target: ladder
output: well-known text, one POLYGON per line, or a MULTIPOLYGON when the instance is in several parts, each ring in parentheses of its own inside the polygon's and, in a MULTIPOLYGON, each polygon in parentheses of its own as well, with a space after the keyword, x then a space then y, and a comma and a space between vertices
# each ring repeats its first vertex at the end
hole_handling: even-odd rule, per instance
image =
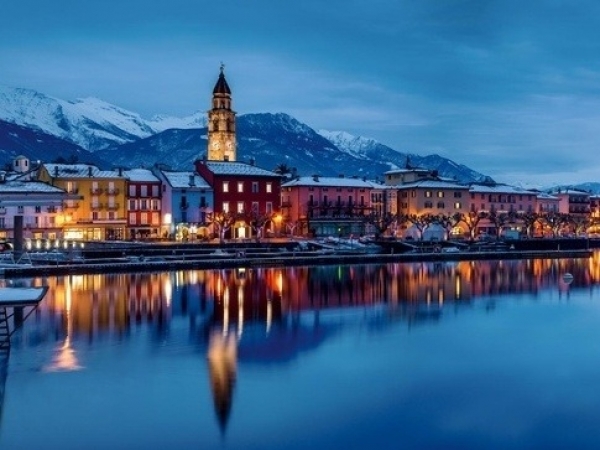
POLYGON ((10 349, 10 339, 11 335, 9 327, 8 316, 6 307, 0 307, 0 354, 5 352, 10 349))

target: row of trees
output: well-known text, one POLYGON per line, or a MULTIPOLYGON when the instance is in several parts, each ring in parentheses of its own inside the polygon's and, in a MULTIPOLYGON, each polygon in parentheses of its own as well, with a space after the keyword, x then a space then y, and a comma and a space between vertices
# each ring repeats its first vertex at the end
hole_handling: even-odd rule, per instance
POLYGON ((556 212, 539 213, 493 212, 480 211, 467 213, 456 213, 452 215, 441 215, 425 214, 421 215, 397 214, 371 214, 366 219, 367 223, 371 225, 377 237, 382 237, 389 229, 394 236, 397 230, 404 225, 413 226, 422 238, 424 230, 433 225, 439 225, 448 232, 457 227, 461 228, 469 239, 475 239, 478 228, 484 223, 490 228, 495 228, 496 237, 500 237, 502 230, 508 226, 513 225, 522 229, 526 237, 533 237, 535 232, 539 230, 543 234, 550 233, 554 238, 566 232, 578 234, 588 231, 591 226, 600 225, 600 219, 556 212))

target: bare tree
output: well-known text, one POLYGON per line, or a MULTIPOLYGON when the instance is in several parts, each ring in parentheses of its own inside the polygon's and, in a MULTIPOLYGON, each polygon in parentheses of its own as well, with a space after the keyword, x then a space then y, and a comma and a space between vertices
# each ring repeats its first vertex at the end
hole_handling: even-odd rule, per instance
POLYGON ((225 234, 231 227, 237 219, 235 215, 229 212, 222 212, 220 213, 211 213, 207 214, 207 222, 212 224, 215 232, 219 238, 219 242, 224 242, 224 238, 225 234))
POLYGON ((471 240, 474 240, 478 224, 484 219, 488 217, 488 213, 481 211, 472 211, 466 214, 461 214, 461 222, 465 224, 468 230, 469 236, 471 240))

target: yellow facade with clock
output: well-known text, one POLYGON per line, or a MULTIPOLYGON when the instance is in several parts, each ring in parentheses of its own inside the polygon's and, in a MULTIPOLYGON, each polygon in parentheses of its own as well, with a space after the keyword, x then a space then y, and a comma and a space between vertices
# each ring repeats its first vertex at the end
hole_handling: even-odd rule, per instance
POLYGON ((207 159, 213 161, 236 161, 237 152, 236 145, 235 122, 235 113, 231 108, 231 92, 224 75, 224 67, 221 65, 219 77, 213 90, 212 109, 208 111, 208 146, 207 159))

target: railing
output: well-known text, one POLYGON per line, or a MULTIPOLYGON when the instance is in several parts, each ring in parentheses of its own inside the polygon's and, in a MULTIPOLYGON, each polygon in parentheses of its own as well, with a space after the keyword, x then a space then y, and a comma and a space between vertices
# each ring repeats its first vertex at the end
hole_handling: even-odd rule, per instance
POLYGON ((119 208, 119 204, 117 203, 113 203, 115 204, 107 204, 105 208, 111 211, 118 210, 119 208))
POLYGON ((67 203, 63 205, 63 208, 68 210, 69 209, 78 209, 79 207, 79 203, 75 202, 77 203, 73 203, 69 204, 67 203))
POLYGON ((96 204, 92 204, 91 207, 92 210, 99 210, 104 208, 102 207, 104 207, 102 203, 98 203, 96 204))
POLYGON ((98 195, 102 194, 103 190, 102 188, 97 187, 95 188, 90 188, 90 194, 93 195, 98 195))
POLYGON ((67 194, 78 194, 79 192, 79 188, 71 188, 66 190, 67 194))
POLYGON ((48 213, 56 213, 58 212, 58 208, 55 206, 49 206, 46 208, 48 213))
POLYGON ((110 196, 117 195, 118 195, 120 191, 119 190, 118 188, 109 188, 105 190, 105 193, 110 196))

